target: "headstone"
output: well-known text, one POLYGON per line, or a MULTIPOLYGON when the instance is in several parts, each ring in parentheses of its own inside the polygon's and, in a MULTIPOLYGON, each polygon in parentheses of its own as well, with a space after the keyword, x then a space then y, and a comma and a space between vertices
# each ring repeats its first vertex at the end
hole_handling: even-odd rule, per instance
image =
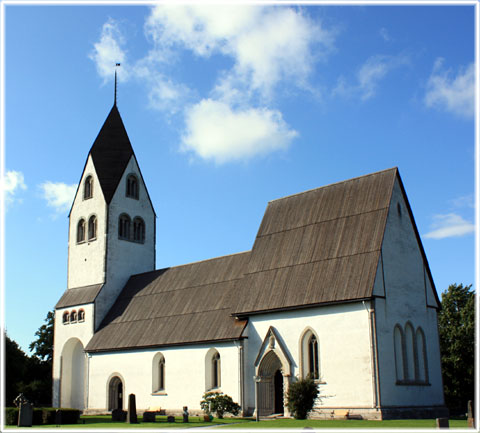
POLYGON ((468 407, 467 420, 468 428, 475 428, 474 416, 473 409, 473 405, 472 400, 469 400, 468 403, 468 407))
POLYGON ((59 426, 62 424, 62 416, 61 410, 57 409, 55 412, 55 423, 58 427, 59 426))
POLYGON ((167 416, 167 422, 170 423, 174 423, 175 421, 175 417, 170 415, 171 416, 167 416))
POLYGON ((127 417, 127 413, 121 409, 114 409, 112 412, 112 421, 115 422, 125 422, 127 417))
POLYGON ((136 411, 136 402, 134 393, 129 395, 128 406, 128 410, 126 423, 134 424, 138 423, 136 411))
POLYGON ((183 408, 183 421, 184 423, 188 423, 189 421, 189 417, 188 419, 189 415, 188 408, 189 407, 185 406, 183 408))
POLYGON ((32 426, 33 414, 33 405, 28 402, 20 403, 18 421, 18 427, 30 427, 32 426))
POLYGON ((155 422, 156 418, 155 420, 156 413, 151 411, 147 411, 143 413, 143 422, 155 422))
POLYGON ((449 428, 449 419, 447 418, 436 418, 436 427, 439 428, 449 428))

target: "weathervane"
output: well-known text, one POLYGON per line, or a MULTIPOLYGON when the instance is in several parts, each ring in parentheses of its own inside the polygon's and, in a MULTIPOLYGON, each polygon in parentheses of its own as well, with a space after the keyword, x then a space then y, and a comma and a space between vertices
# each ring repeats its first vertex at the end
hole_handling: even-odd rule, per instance
POLYGON ((117 97, 117 66, 118 68, 121 64, 120 63, 116 63, 115 68, 115 78, 114 95, 114 105, 116 105, 117 97))

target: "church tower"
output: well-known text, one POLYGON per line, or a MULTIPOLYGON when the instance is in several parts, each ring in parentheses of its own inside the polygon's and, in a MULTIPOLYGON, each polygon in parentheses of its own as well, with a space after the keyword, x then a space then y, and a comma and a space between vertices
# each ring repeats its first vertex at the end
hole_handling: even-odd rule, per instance
POLYGON ((102 286, 95 300, 95 330, 131 275, 155 269, 155 213, 131 144, 115 102, 107 118, 89 152, 69 217, 68 272, 68 289, 72 289, 101 284, 102 286))

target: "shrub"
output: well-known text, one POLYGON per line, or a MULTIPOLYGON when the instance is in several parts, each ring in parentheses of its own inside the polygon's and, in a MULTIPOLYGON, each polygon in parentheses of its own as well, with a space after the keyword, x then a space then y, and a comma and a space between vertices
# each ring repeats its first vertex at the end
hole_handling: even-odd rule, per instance
POLYGON ((241 408, 237 403, 233 402, 233 399, 229 396, 222 393, 212 392, 207 392, 203 395, 203 399, 200 403, 202 409, 209 415, 212 413, 216 413, 217 417, 218 418, 222 419, 225 413, 230 413, 237 416, 241 408))
POLYGON ((18 423, 18 415, 19 409, 15 407, 6 407, 5 410, 5 424, 8 425, 17 425, 18 423))
POLYGON ((287 405, 289 410, 295 419, 306 419, 309 413, 313 408, 315 401, 319 394, 318 386, 312 378, 308 378, 299 380, 290 384, 287 394, 287 405))

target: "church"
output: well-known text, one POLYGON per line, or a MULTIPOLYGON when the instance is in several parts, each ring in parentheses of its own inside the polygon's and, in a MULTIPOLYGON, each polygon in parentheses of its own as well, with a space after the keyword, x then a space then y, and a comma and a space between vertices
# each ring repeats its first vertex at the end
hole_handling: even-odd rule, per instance
POLYGON ((78 408, 87 413, 107 413, 115 409, 127 409, 129 394, 135 394, 137 411, 152 410, 175 414, 187 405, 191 414, 200 413, 200 402, 205 391, 222 392, 240 404, 243 415, 290 416, 284 396, 292 382, 310 376, 318 383, 320 394, 311 417, 327 419, 348 415, 369 419, 432 417, 445 415, 437 319, 440 304, 429 266, 398 169, 393 168, 270 201, 250 251, 163 269, 155 269, 156 214, 130 140, 115 102, 88 154, 69 216, 68 267, 67 288, 55 306, 53 381, 53 406, 78 408))

